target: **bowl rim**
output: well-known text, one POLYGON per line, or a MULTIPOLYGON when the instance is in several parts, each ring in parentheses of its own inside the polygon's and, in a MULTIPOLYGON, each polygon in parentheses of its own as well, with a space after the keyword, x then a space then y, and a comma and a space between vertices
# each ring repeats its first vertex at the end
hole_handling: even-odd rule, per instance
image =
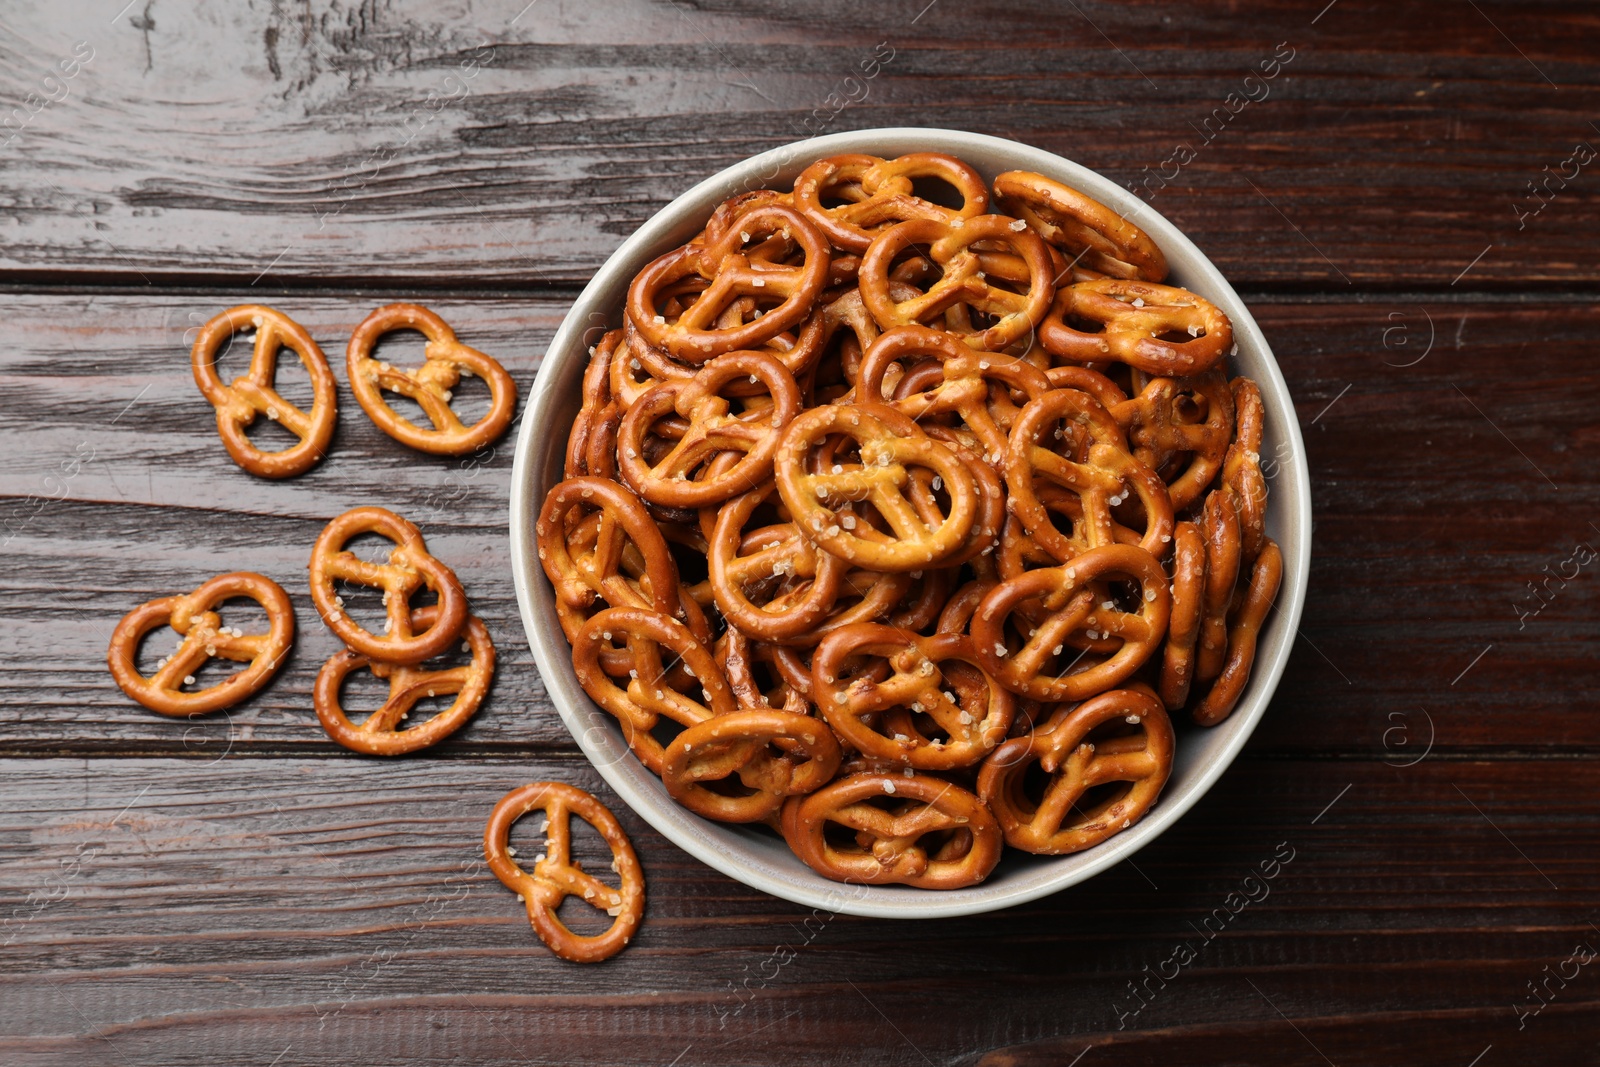
POLYGON ((1245 304, 1215 265, 1187 236, 1143 199, 1095 171, 1045 150, 1001 137, 934 127, 889 127, 834 133, 788 143, 744 159, 702 180, 656 213, 618 246, 579 294, 545 351, 524 413, 515 450, 509 506, 512 569, 521 620, 547 694, 589 762, 633 811, 681 849, 721 873, 781 899, 831 912, 883 918, 935 918, 977 914, 1026 903, 1082 882, 1129 858, 1179 820, 1231 766, 1265 713, 1289 659, 1306 599, 1311 545, 1311 496, 1306 451, 1292 399, 1273 352, 1245 304), (1054 177, 1119 211, 1150 235, 1171 262, 1183 262, 1183 284, 1223 307, 1232 321, 1238 351, 1253 353, 1250 375, 1261 388, 1269 437, 1280 440, 1277 504, 1268 521, 1280 528, 1285 577, 1263 631, 1251 677, 1232 715, 1209 732, 1226 732, 1222 744, 1175 791, 1171 781, 1157 804, 1139 823, 1090 849, 1034 864, 1044 871, 1016 883, 990 881, 955 891, 833 882, 802 867, 808 878, 728 847, 728 838, 751 834, 751 829, 706 821, 667 798, 659 781, 629 753, 612 718, 595 705, 577 684, 565 638, 553 617, 547 580, 538 561, 533 527, 543 498, 534 453, 539 445, 564 450, 566 433, 554 434, 560 406, 571 401, 558 381, 563 360, 581 360, 597 312, 609 322, 621 311, 620 301, 588 311, 653 257, 697 233, 714 205, 744 189, 763 188, 816 159, 849 152, 895 155, 911 151, 938 151, 960 156, 993 179, 988 157, 1007 156, 1010 163, 1054 177))

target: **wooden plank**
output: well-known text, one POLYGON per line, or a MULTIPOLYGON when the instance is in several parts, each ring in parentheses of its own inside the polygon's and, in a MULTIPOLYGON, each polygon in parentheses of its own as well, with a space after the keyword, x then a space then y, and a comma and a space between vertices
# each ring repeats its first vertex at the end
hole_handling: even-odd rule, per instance
POLYGON ((742 12, 726 5, 495 0, 487 4, 259 5, 228 13, 132 5, 113 20, 92 0, 64 0, 9 14, 1 40, 0 96, 22 104, 0 157, 1 279, 57 282, 83 273, 133 284, 195 280, 325 285, 583 281, 627 233, 678 193, 727 164, 814 131, 927 124, 994 132, 1062 153, 1145 192, 1240 284, 1334 288, 1454 284, 1502 286, 1593 284, 1600 203, 1573 148, 1592 139, 1600 89, 1588 17, 1576 9, 1489 4, 1451 19, 1348 0, 1319 17, 1289 0, 1203 5, 1013 4, 868 7, 832 2, 742 12))
MULTIPOLYGON (((419 521, 435 550, 456 568, 502 651, 501 668, 491 700, 448 751, 486 746, 569 745, 530 660, 513 600, 506 533, 510 444, 478 468, 414 455, 376 431, 346 392, 332 458, 304 478, 274 484, 243 475, 222 452, 211 415, 188 375, 185 328, 248 296, 244 291, 158 295, 30 295, 11 300, 10 345, 0 353, 0 388, 27 401, 0 409, 0 448, 15 459, 0 471, 0 521, 12 525, 5 590, 15 652, 0 671, 0 740, 9 750, 86 751, 131 744, 146 752, 200 745, 326 745, 308 699, 316 668, 338 646, 312 612, 302 576, 311 544, 326 519, 356 504, 381 503, 419 521), (302 633, 295 657, 268 692, 193 734, 130 703, 110 684, 102 659, 113 624, 134 605, 238 567, 257 567, 286 585, 296 603, 302 633), (61 464, 92 454, 69 479, 61 464)), ((1256 743, 1262 750, 1356 752, 1410 760, 1431 735, 1442 751, 1595 750, 1588 724, 1572 710, 1600 699, 1600 668, 1593 655, 1600 601, 1595 565, 1572 562, 1578 544, 1600 546, 1594 469, 1596 372, 1571 360, 1600 328, 1600 310, 1560 302, 1364 303, 1261 300, 1254 305, 1289 380, 1309 447, 1317 522, 1309 603, 1295 657, 1256 743), (1536 598, 1527 583, 1555 575, 1536 598)), ((500 356, 518 377, 525 396, 566 296, 437 300, 464 339, 500 356)), ((370 307, 404 293, 286 297, 278 302, 332 351, 342 380, 341 340, 370 307)))
POLYGON ((1525 986, 1566 961, 1576 945, 1600 946, 1592 909, 1600 863, 1587 843, 1600 812, 1600 781, 1591 763, 1427 761, 1402 771, 1370 761, 1243 760, 1191 814, 1133 862, 1038 903, 992 915, 917 925, 817 914, 762 895, 694 863, 617 806, 648 872, 648 915, 633 945, 610 963, 585 970, 556 960, 533 938, 513 897, 476 866, 482 820, 508 787, 546 776, 600 789, 581 760, 374 761, 234 760, 41 759, 0 761, 0 897, 6 941, 0 1050, 7 1063, 265 1064, 289 1048, 287 1063, 425 1062, 650 1063, 941 1063, 998 1049, 985 1063, 1066 1063, 1088 1045, 1120 1064, 1175 1051, 1182 1062, 1313 1062, 1286 1018, 1335 1062, 1467 1062, 1491 1042, 1502 1064, 1587 1046, 1600 1000, 1592 964, 1549 992, 1550 1006, 1518 1023, 1514 1006, 1537 1006, 1525 986), (1168 974, 1139 1004, 1127 987, 1148 969, 1168 974), (1197 957, 1175 972, 1166 961, 1187 941, 1197 957))

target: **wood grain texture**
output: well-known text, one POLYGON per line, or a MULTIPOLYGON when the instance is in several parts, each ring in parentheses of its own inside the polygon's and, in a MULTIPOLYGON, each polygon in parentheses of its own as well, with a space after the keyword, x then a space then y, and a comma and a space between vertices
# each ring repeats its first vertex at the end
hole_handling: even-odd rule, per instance
MULTIPOLYGON (((414 454, 378 432, 345 391, 331 458, 305 477, 276 484, 247 476, 228 460, 188 370, 184 330, 250 295, 226 290, 201 294, 21 296, 12 300, 11 345, 0 354, 0 386, 31 403, 0 411, 0 448, 23 458, 0 471, 0 521, 12 524, 6 600, 19 625, 15 656, 0 672, 0 741, 8 750, 81 751, 133 744, 143 751, 188 751, 198 744, 328 746, 309 705, 315 669, 338 645, 312 611, 303 581, 309 547, 328 518, 358 504, 382 503, 419 522, 435 552, 456 568, 503 654, 494 692, 482 711, 445 749, 570 744, 534 670, 513 600, 506 533, 511 450, 509 439, 479 467, 414 454), (294 657, 268 692, 194 732, 136 707, 111 685, 102 660, 110 628, 132 606, 235 568, 259 568, 290 590, 302 626, 294 657), (87 448, 93 455, 68 479, 60 467, 87 448)), ((1310 453, 1316 522, 1310 595, 1298 646, 1273 708, 1254 743, 1260 751, 1332 751, 1406 760, 1432 735, 1444 751, 1595 751, 1600 743, 1577 709, 1600 699, 1600 667, 1594 655, 1600 592, 1594 566, 1562 566, 1580 542, 1600 546, 1594 411, 1600 376, 1570 358, 1600 327, 1595 308, 1569 303, 1278 302, 1261 298, 1254 307, 1289 381, 1310 453), (1536 597, 1527 584, 1557 575, 1536 597)), ((554 296, 439 300, 434 305, 471 342, 504 359, 527 396, 544 345, 567 303, 554 296)), ((385 295, 287 296, 277 302, 329 348, 342 381, 341 337, 385 295)))
POLYGON ((1475 260, 1467 285, 1592 285, 1600 275, 1587 238, 1600 220, 1600 186, 1570 158, 1600 109, 1591 17, 1577 6, 1486 4, 1449 14, 1345 0, 1324 14, 1287 0, 1181 5, 950 3, 758 5, 684 0, 423 2, 260 4, 224 11, 136 1, 114 20, 91 0, 65 0, 9 14, 1 38, 6 98, 52 97, 0 152, 0 278, 57 281, 85 272, 131 284, 271 278, 282 284, 565 282, 583 281, 627 233, 694 182, 750 154, 820 130, 927 124, 994 132, 1056 151, 1148 193, 1239 284, 1381 289, 1400 283, 1446 288, 1475 260), (885 41, 894 56, 863 89, 843 83, 885 41), (43 81, 82 39, 93 54, 71 81, 43 81), (1265 83, 1244 80, 1279 55, 1291 58, 1265 83), (836 113, 828 98, 842 90, 861 101, 836 113))
POLYGON ((1238 1047, 1279 1048, 1288 1062, 1310 1063, 1286 1017, 1336 1062, 1466 1062, 1491 1041, 1509 1063, 1588 1048, 1600 992, 1591 964, 1518 1030, 1526 983, 1600 935, 1592 926, 1600 863, 1583 842, 1600 815, 1600 785, 1592 775, 1553 779, 1539 763, 1426 761, 1403 771, 1371 763, 1245 760, 1174 829, 1128 865, 1032 905, 971 919, 908 924, 808 913, 702 869, 614 803, 644 860, 650 896, 645 923, 628 952, 584 970, 554 959, 533 937, 512 895, 475 865, 483 819, 500 794, 525 780, 551 776, 605 792, 579 759, 376 763, 359 760, 11 760, 0 764, 9 802, 0 823, 0 902, 7 920, 0 1057, 17 1066, 61 1063, 266 1064, 288 1046, 287 1063, 603 1063, 836 1064, 938 1063, 987 1054, 986 1063, 1064 1063, 1088 1045, 1124 1064, 1179 1051, 1181 1062, 1234 1062, 1238 1047), (1158 967, 1186 940, 1198 956, 1138 1006, 1126 984, 1158 967))

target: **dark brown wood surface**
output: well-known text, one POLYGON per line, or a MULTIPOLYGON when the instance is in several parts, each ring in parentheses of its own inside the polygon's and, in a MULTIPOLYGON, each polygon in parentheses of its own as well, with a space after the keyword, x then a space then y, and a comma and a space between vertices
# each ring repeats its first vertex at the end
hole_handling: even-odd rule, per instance
POLYGON ((1600 25, 1580 4, 1168 3, 762 5, 672 0, 127 6, 69 1, 0 14, 0 100, 19 109, 1 135, 0 564, 0 1064, 1073 1064, 1600 1064, 1600 935, 1599 564, 1571 564, 1579 544, 1600 546, 1600 381, 1591 352, 1600 330, 1600 159, 1578 164, 1575 145, 1600 145, 1600 25), (222 307, 262 299, 295 316, 338 359, 350 328, 379 302, 421 296, 530 387, 545 345, 583 281, 634 227, 688 185, 747 154, 794 139, 818 113, 829 130, 912 123, 967 128, 1037 143, 1137 187, 1217 261, 1254 310, 1285 370, 1309 448, 1316 519, 1310 594, 1294 656, 1264 724, 1210 796, 1134 861, 1047 900, 987 917, 914 924, 807 913, 712 872, 657 836, 604 789, 550 708, 515 614, 506 532, 511 442, 470 462, 418 458, 374 430, 345 391, 331 460, 297 481, 269 485, 229 462, 187 370, 192 329, 222 307), (327 518, 361 502, 409 514, 461 576, 502 655, 492 696, 469 727, 431 753, 381 764, 330 745, 309 706, 316 666, 336 648, 304 593, 308 547, 327 518), (560 963, 532 937, 514 899, 478 863, 483 817, 508 787, 544 776, 598 790, 632 832, 650 881, 647 919, 630 950, 599 968, 560 963), (235 566, 262 570, 287 586, 302 624, 294 656, 269 690, 223 717, 172 723, 127 701, 103 668, 108 630, 131 606, 235 566), (832 116, 827 98, 882 41, 894 50, 859 102, 832 116), (1228 120, 1212 116, 1263 61, 1293 56, 1228 120), (1274 854, 1293 856, 1236 915, 1224 905, 1274 854), (1174 950, 1187 940, 1197 957, 1170 977, 1174 950), (1180 144, 1196 157, 1157 179, 1180 144))

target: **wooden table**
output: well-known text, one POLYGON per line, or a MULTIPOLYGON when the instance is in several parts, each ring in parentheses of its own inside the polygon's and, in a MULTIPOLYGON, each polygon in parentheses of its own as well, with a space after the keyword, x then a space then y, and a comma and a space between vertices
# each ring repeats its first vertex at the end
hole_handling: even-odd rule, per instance
POLYGON ((215 4, 57 0, 0 16, 10 140, 0 152, 4 640, 0 675, 0 1062, 19 1065, 588 1064, 1599 1064, 1600 787, 1597 412, 1600 34, 1587 8, 1483 1, 1403 7, 1367 0, 1182 4, 900 2, 763 5, 668 0, 215 4), (509 444, 481 465, 418 458, 376 432, 346 393, 331 459, 302 479, 267 484, 229 462, 188 373, 191 328, 233 303, 264 300, 294 315, 337 357, 353 324, 380 302, 422 298, 530 386, 544 346, 579 287, 627 233, 698 178, 806 130, 925 124, 999 133, 1061 153, 1139 189, 1214 258, 1257 314, 1288 378, 1310 451, 1317 524, 1309 602, 1292 662, 1263 725, 1213 793, 1135 861, 1039 903, 973 919, 910 924, 807 913, 692 862, 609 796, 546 700, 513 604, 506 533, 509 444), (311 680, 336 643, 311 610, 303 576, 309 545, 330 515, 367 502, 408 513, 462 578, 502 653, 493 695, 468 729, 427 755, 380 763, 330 745, 311 712, 311 680), (509 787, 540 776, 575 782, 611 799, 641 852, 651 891, 646 923, 628 952, 598 968, 560 963, 533 938, 513 898, 477 865, 485 812, 509 787), (103 661, 109 628, 133 605, 241 566, 285 583, 302 622, 295 655, 269 691, 229 713, 186 724, 143 711, 112 686, 103 661), (1277 855, 1276 876, 1235 912, 1226 902, 1277 855), (876 53, 877 77, 846 83, 876 53))

